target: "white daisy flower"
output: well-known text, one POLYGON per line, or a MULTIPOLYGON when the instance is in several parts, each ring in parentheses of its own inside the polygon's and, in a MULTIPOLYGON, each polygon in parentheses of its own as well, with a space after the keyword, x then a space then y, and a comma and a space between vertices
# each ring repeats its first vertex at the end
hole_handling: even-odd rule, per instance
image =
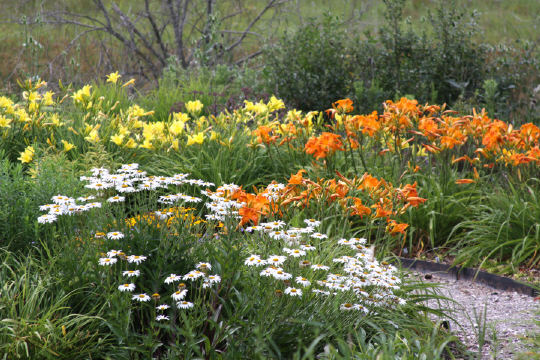
POLYGON ((116 186, 115 188, 118 192, 125 193, 131 193, 136 191, 136 189, 130 184, 132 183, 123 182, 123 183, 116 186))
POLYGON ((257 260, 259 260, 261 259, 259 255, 251 255, 251 256, 247 258, 244 262, 244 265, 250 266, 257 265, 257 260))
POLYGON ((275 255, 271 255, 266 261, 267 264, 276 266, 281 264, 284 263, 287 258, 286 256, 275 255))
POLYGON ((343 238, 339 240, 338 241, 338 245, 352 245, 355 243, 343 238))
POLYGON ((190 309, 194 307, 194 304, 191 302, 185 301, 181 301, 176 303, 177 307, 181 309, 190 309))
POLYGON ((195 280, 199 278, 204 276, 204 273, 200 271, 196 270, 192 270, 194 271, 191 271, 187 274, 183 276, 183 280, 195 280))
POLYGON ((309 244, 304 244, 299 247, 303 250, 308 251, 312 251, 316 250, 316 247, 309 244))
POLYGON ((306 251, 299 249, 294 249, 284 248, 283 251, 287 253, 289 255, 293 257, 297 257, 304 256, 306 255, 306 251))
POLYGON ((171 274, 163 281, 167 284, 168 284, 172 283, 176 281, 180 281, 181 280, 181 276, 175 274, 171 274))
POLYGON ((151 297, 144 293, 136 295, 134 295, 132 296, 132 300, 136 300, 140 302, 146 302, 150 300, 151 298, 151 297))
POLYGON ((182 289, 184 290, 179 290, 172 294, 172 298, 176 301, 179 301, 184 299, 187 294, 188 290, 186 289, 182 289))
POLYGON ((345 303, 340 305, 340 310, 346 311, 353 310, 357 310, 359 309, 357 305, 350 303, 345 303))
POLYGON ((311 264, 311 269, 316 270, 329 270, 329 267, 325 265, 319 264, 313 264, 312 266, 311 264))
POLYGON ((163 311, 169 309, 170 307, 170 306, 166 304, 162 304, 158 306, 157 305, 156 309, 159 310, 163 311))
POLYGON ((318 227, 321 223, 320 221, 313 219, 307 219, 303 221, 308 225, 308 226, 313 228, 318 227))
POLYGON ((112 187, 113 185, 112 183, 102 182, 93 182, 84 186, 87 188, 95 190, 102 190, 107 189, 112 187))
POLYGON ((112 265, 116 263, 117 262, 117 258, 112 257, 112 258, 107 257, 105 258, 100 258, 99 261, 99 265, 105 266, 110 265, 112 265))
POLYGON ((131 283, 126 283, 119 286, 118 289, 123 292, 126 291, 133 292, 135 288, 135 284, 131 283))
POLYGON ((276 270, 276 269, 272 267, 268 267, 260 272, 260 276, 263 276, 268 277, 273 276, 273 274, 276 270))
POLYGON ((276 230, 268 232, 268 237, 269 235, 272 239, 277 240, 283 239, 285 236, 284 232, 279 230, 276 230))
POLYGON ((57 220, 57 216, 51 214, 47 214, 45 215, 39 216, 37 220, 39 221, 37 222, 43 224, 48 223, 52 223, 56 221, 57 220))
POLYGON ((331 294, 329 291, 325 291, 320 289, 313 289, 312 292, 316 294, 326 295, 327 296, 331 294))
POLYGON ((111 197, 107 199, 107 202, 112 203, 120 202, 124 202, 125 201, 125 197, 124 196, 120 196, 116 195, 116 196, 111 197))
POLYGON ((147 259, 147 257, 142 255, 131 255, 127 257, 127 261, 130 263, 134 263, 139 264, 147 259))
POLYGON ((211 264, 206 262, 200 262, 195 265, 195 267, 198 269, 204 269, 211 270, 212 268, 211 264))
POLYGON ((356 243, 354 244, 359 244, 363 245, 366 244, 367 240, 366 238, 358 238, 354 237, 356 238, 351 238, 350 241, 356 243))
POLYGON ((122 275, 128 277, 138 277, 140 274, 140 270, 126 270, 128 271, 123 271, 122 275))
POLYGON ((293 277, 292 276, 292 275, 281 270, 275 270, 272 274, 273 277, 278 280, 287 280, 293 277))
POLYGON ((209 275, 207 279, 207 281, 211 284, 217 283, 221 282, 221 277, 218 275, 209 275))
POLYGON ((120 232, 116 231, 111 232, 107 233, 107 238, 110 239, 120 239, 124 238, 124 234, 120 232))
POLYGON ((279 191, 284 189, 285 187, 285 185, 281 183, 272 183, 267 186, 267 190, 272 191, 279 191))
POLYGON ((77 200, 83 202, 91 200, 93 200, 96 198, 93 196, 88 196, 84 197, 78 197, 77 200))
POLYGON ((169 317, 164 315, 159 315, 156 317, 156 321, 160 321, 169 320, 169 317))
POLYGON ((287 287, 284 292, 286 294, 292 296, 302 296, 302 291, 303 290, 292 287, 287 287))
POLYGON ((121 252, 122 254, 122 250, 111 250, 107 252, 107 257, 110 257, 111 258, 116 256, 120 254, 121 252))
POLYGON ((299 284, 305 287, 310 286, 311 284, 311 282, 307 279, 301 276, 299 276, 295 278, 295 281, 299 284))
POLYGON ((158 210, 160 211, 155 211, 154 215, 155 214, 160 220, 165 220, 172 216, 173 214, 173 213, 166 210, 158 210))
POLYGON ((84 206, 86 208, 84 209, 101 208, 102 206, 103 205, 99 202, 92 202, 90 203, 89 203, 84 206))
POLYGON ((328 236, 324 234, 320 233, 314 233, 310 235, 313 238, 319 239, 323 239, 328 238, 328 236))
POLYGON ((284 221, 278 220, 279 221, 261 223, 260 225, 266 230, 271 230, 280 229, 286 224, 284 221))

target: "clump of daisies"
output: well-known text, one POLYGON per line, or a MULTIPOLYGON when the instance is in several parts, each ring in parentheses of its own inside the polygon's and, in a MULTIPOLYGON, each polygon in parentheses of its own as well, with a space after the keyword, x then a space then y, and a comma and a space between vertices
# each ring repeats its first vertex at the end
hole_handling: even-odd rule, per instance
POLYGON ((283 253, 271 254, 264 256, 257 254, 252 254, 244 260, 244 265, 252 268, 263 267, 259 272, 260 276, 274 279, 285 284, 285 291, 279 290, 280 294, 296 297, 301 297, 309 291, 318 295, 334 296, 340 294, 351 301, 340 305, 342 311, 356 310, 366 314, 375 311, 379 307, 394 307, 406 302, 394 294, 394 290, 398 290, 401 282, 396 268, 385 261, 381 263, 375 258, 373 249, 366 246, 366 239, 360 238, 340 239, 334 244, 346 249, 349 254, 334 258, 330 264, 314 263, 316 256, 310 255, 318 248, 312 244, 318 240, 327 239, 327 235, 316 231, 321 225, 320 221, 313 219, 306 219, 304 228, 297 228, 289 227, 282 221, 268 222, 246 228, 247 233, 257 233, 264 237, 263 241, 273 240, 284 244, 283 253), (302 275, 293 277, 299 271, 302 275))
MULTIPOLYGON (((162 189, 167 189, 171 186, 191 185, 203 187, 213 187, 213 183, 197 179, 188 179, 189 174, 177 174, 170 177, 164 176, 148 176, 146 172, 139 169, 138 163, 123 164, 116 172, 111 172, 105 168, 91 168, 91 176, 81 176, 79 180, 87 182, 85 188, 93 192, 93 194, 75 199, 64 195, 57 195, 52 197, 52 203, 40 206, 40 210, 48 212, 38 217, 38 223, 53 223, 62 215, 71 215, 80 214, 95 208, 101 208, 104 203, 112 205, 125 202, 127 194, 162 189)), ((187 203, 197 203, 203 200, 199 198, 178 192, 173 194, 159 196, 158 202, 163 204, 170 205, 180 201, 187 203)), ((160 218, 170 215, 166 212, 158 210, 155 214, 160 218)))

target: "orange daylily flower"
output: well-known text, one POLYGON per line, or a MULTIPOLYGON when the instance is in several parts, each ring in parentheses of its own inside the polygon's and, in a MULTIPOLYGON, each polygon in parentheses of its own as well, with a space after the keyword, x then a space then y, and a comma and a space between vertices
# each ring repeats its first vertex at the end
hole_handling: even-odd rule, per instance
POLYGON ((404 234, 405 236, 405 231, 409 225, 405 223, 397 223, 396 221, 392 220, 387 224, 386 231, 391 235, 404 234))
POLYGON ((309 154, 311 154, 318 160, 325 157, 329 154, 339 150, 343 151, 343 144, 340 140, 341 136, 337 134, 327 132, 323 132, 319 137, 311 137, 305 145, 304 151, 309 154))
POLYGON ((354 109, 352 100, 348 98, 340 100, 339 100, 332 104, 333 108, 340 112, 348 113, 353 111, 354 109))
POLYGON ((288 182, 289 185, 297 185, 302 184, 303 176, 301 175, 307 171, 303 169, 300 169, 296 174, 292 175, 291 176, 288 182))
POLYGON ((454 182, 457 184, 466 184, 475 183, 475 180, 471 179, 459 179, 454 182))

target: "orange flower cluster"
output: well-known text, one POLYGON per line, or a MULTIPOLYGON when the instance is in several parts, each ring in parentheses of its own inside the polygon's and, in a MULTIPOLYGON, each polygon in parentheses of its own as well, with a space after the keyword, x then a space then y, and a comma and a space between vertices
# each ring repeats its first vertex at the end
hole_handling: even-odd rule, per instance
POLYGON ((320 136, 316 137, 311 137, 305 145, 304 149, 306 153, 311 154, 318 160, 326 157, 329 153, 331 154, 338 150, 344 151, 343 144, 340 140, 341 136, 337 134, 327 132, 323 132, 320 136))
POLYGON ((380 139, 392 139, 393 143, 401 146, 410 143, 416 143, 422 146, 431 153, 438 153, 444 150, 456 149, 463 146, 463 150, 473 148, 474 155, 458 158, 472 162, 492 162, 486 167, 492 167, 494 162, 502 162, 507 165, 515 166, 532 162, 540 166, 540 128, 532 123, 523 124, 519 129, 514 129, 512 125, 500 120, 489 118, 483 109, 479 114, 473 110, 473 116, 455 116, 454 112, 435 105, 418 105, 417 101, 403 98, 396 102, 386 101, 383 114, 372 113, 368 115, 343 115, 341 121, 353 148, 355 143, 354 138, 361 134, 380 139), (401 136, 411 137, 404 142, 401 136))
POLYGON ((312 202, 324 202, 328 205, 336 202, 348 216, 354 216, 367 217, 366 221, 381 219, 387 222, 387 232, 392 235, 400 234, 404 235, 408 225, 403 223, 398 223, 394 218, 402 214, 410 207, 417 207, 427 200, 418 196, 417 184, 406 184, 400 187, 396 187, 382 179, 374 177, 366 173, 360 178, 348 179, 338 173, 338 179, 320 179, 316 182, 303 177, 305 170, 300 170, 296 174, 292 174, 287 185, 277 193, 269 190, 271 185, 255 193, 249 193, 242 189, 235 190, 229 197, 245 204, 239 211, 242 218, 239 225, 243 226, 249 223, 258 224, 261 216, 267 216, 272 213, 276 216, 282 216, 284 210, 288 207, 309 207, 312 202), (277 196, 272 199, 270 193, 277 196))
POLYGON ((278 137, 278 136, 273 134, 273 130, 271 127, 262 125, 264 126, 259 126, 257 129, 253 130, 252 134, 257 137, 258 144, 263 143, 267 144, 274 143, 278 137))

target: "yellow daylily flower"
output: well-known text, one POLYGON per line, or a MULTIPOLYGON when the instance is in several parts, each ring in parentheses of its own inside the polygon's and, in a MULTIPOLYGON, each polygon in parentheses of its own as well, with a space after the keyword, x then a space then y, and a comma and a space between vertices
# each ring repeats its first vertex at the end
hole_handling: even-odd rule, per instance
POLYGON ((111 136, 110 140, 114 143, 119 146, 122 145, 124 139, 124 135, 122 134, 116 134, 112 136, 111 136))
POLYGON ((198 100, 194 100, 196 101, 188 101, 185 105, 187 111, 194 115, 199 113, 203 108, 203 106, 204 106, 202 102, 198 100))
POLYGON ((75 148, 76 146, 64 140, 61 140, 62 143, 64 147, 63 151, 67 152, 75 148))
POLYGON ((110 82, 114 84, 116 84, 118 80, 118 79, 122 76, 118 74, 118 71, 112 73, 108 75, 107 74, 107 78, 106 82, 110 82))
POLYGON ((12 119, 8 118, 7 118, 4 116, 0 115, 0 128, 9 128, 12 121, 12 119))
POLYGON ((200 132, 196 135, 194 136, 189 134, 187 144, 188 146, 192 145, 196 143, 198 144, 202 144, 204 141, 204 132, 200 132))
POLYGON ((31 146, 27 146, 24 151, 19 154, 21 154, 19 158, 17 159, 19 160, 23 163, 28 163, 32 161, 35 153, 34 148, 31 146))

